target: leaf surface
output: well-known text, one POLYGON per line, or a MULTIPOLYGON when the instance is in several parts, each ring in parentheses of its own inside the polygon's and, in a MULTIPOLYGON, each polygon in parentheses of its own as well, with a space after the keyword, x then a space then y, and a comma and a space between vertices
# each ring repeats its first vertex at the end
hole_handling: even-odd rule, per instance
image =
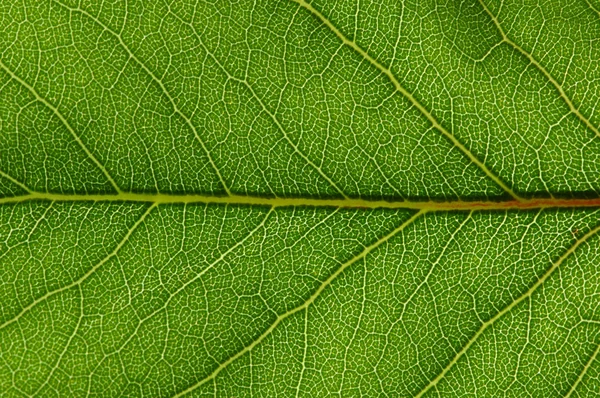
POLYGON ((3 396, 440 396, 589 397, 600 395, 600 113, 600 5, 593 1, 379 1, 295 0, 239 2, 12 0, 0 2, 0 390, 3 396))

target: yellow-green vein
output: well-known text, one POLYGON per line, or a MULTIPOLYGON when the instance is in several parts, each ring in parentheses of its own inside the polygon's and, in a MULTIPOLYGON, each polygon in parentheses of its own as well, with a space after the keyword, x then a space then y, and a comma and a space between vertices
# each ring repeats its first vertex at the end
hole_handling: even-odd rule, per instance
POLYGON ((600 137, 600 132, 597 127, 592 124, 589 119, 585 117, 573 103, 562 87, 554 78, 535 58, 532 54, 528 52, 508 37, 497 18, 489 9, 485 4, 483 0, 478 0, 485 11, 489 16, 498 30, 502 37, 502 40, 511 46, 528 59, 529 62, 536 67, 555 88, 569 108, 571 112, 577 116, 585 125, 599 137, 600 137))
MULTIPOLYGON (((0 69, 4 70, 9 76, 25 88, 41 103, 53 112, 53 113, 62 123, 67 129, 75 141, 82 149, 91 161, 100 169, 117 193, 121 193, 121 189, 104 166, 90 151, 84 144, 66 119, 58 109, 39 94, 35 88, 30 85, 18 76, 5 65, 1 59, 0 61, 0 69)), ((23 184, 17 184, 21 187, 29 191, 23 184)), ((15 179, 10 180, 17 183, 15 179)))
POLYGON ((582 381, 585 375, 592 365, 596 359, 600 351, 600 344, 598 344, 595 349, 587 363, 586 363, 573 384, 570 389, 565 396, 565 398, 570 398, 576 390, 578 386, 582 381))
POLYGON ((174 398, 183 396, 193 391, 202 385, 216 377, 220 372, 237 359, 250 351, 271 334, 282 321, 298 312, 308 308, 333 281, 346 269, 358 261, 363 259, 372 251, 402 231, 422 215, 426 213, 425 211, 419 211, 405 221, 391 232, 365 248, 358 254, 344 263, 322 283, 308 299, 300 305, 278 316, 274 322, 255 340, 225 361, 206 377, 173 396, 174 398))
POLYGON ((212 167, 225 191, 228 195, 231 194, 229 188, 214 161, 204 142, 200 137, 196 128, 191 121, 189 117, 184 114, 179 108, 175 100, 163 83, 129 48, 123 40, 120 34, 114 31, 104 24, 97 18, 81 8, 72 8, 64 4, 57 0, 51 0, 54 2, 72 12, 78 12, 90 19, 107 32, 114 36, 118 41, 121 46, 127 53, 129 57, 135 61, 160 88, 173 107, 173 111, 183 119, 187 126, 191 129, 206 155, 209 162, 212 167))
POLYGON ((481 161, 462 143, 437 120, 411 93, 407 91, 391 71, 390 69, 384 66, 358 45, 356 42, 349 39, 319 11, 315 9, 312 5, 303 0, 292 0, 313 14, 325 25, 345 44, 353 49, 365 59, 383 73, 392 83, 397 91, 401 93, 406 98, 428 119, 430 123, 448 139, 451 141, 453 145, 469 158, 471 162, 478 166, 486 175, 498 185, 508 194, 516 200, 522 199, 481 161))
POLYGON ((148 207, 139 219, 134 223, 121 240, 110 253, 92 267, 78 279, 68 284, 54 290, 48 292, 36 299, 26 306, 22 308, 18 314, 0 325, 0 331, 20 319, 20 318, 37 305, 53 296, 76 286, 80 285, 92 275, 104 264, 114 257, 127 242, 133 233, 157 205, 156 202, 148 207))
POLYGON ((529 289, 487 321, 483 323, 477 331, 455 355, 449 363, 444 367, 442 371, 425 386, 421 390, 414 398, 422 397, 425 393, 438 384, 439 382, 447 373, 459 360, 488 328, 523 301, 531 296, 558 268, 577 248, 591 237, 600 231, 600 225, 589 231, 579 239, 562 254, 540 278, 529 289))

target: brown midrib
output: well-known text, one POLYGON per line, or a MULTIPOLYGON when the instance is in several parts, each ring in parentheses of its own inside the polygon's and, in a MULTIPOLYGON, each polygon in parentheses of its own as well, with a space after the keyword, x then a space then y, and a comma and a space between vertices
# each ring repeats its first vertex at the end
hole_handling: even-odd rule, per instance
POLYGON ((235 195, 227 196, 217 196, 206 194, 155 194, 135 193, 103 194, 72 194, 40 193, 34 192, 19 196, 0 198, 0 204, 16 203, 35 200, 41 200, 63 202, 80 202, 84 201, 103 202, 116 202, 123 201, 159 204, 195 203, 287 207, 297 206, 347 208, 360 209, 386 208, 393 209, 410 209, 430 211, 469 210, 494 210, 591 207, 600 207, 600 197, 585 199, 567 199, 545 198, 518 200, 475 200, 471 201, 461 200, 433 201, 398 200, 382 200, 331 198, 285 198, 235 195))

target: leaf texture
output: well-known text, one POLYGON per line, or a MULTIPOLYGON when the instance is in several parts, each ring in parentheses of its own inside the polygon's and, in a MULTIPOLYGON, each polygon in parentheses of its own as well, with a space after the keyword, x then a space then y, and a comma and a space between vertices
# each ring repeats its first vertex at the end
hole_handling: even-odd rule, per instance
POLYGON ((600 4, 593 0, 344 1, 330 0, 181 1, 177 0, 9 0, 0 2, 0 392, 2 396, 140 396, 189 397, 211 396, 594 397, 600 394, 600 4))

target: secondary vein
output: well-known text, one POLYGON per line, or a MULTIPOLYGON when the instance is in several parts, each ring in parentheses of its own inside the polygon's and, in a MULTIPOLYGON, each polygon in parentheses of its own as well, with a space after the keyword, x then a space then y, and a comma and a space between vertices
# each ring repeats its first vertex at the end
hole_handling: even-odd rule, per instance
POLYGON ((261 98, 247 80, 233 76, 225 67, 221 61, 210 51, 202 39, 202 37, 197 31, 194 25, 185 21, 175 13, 171 13, 174 17, 191 28, 197 38, 202 48, 207 54, 216 64, 227 77, 229 79, 243 85, 250 92, 251 96, 259 105, 262 109, 271 119, 293 150, 339 193, 342 197, 347 198, 345 193, 328 175, 324 173, 321 167, 319 166, 308 157, 289 136, 289 135, 276 115, 269 109, 261 98))
POLYGON ((538 61, 534 56, 508 37, 501 25, 497 17, 489 9, 482 0, 478 0, 481 5, 493 22, 502 37, 503 41, 511 46, 528 59, 529 62, 537 68, 554 87, 567 105, 572 113, 576 115, 583 123, 599 137, 600 137, 600 132, 597 127, 593 125, 589 119, 585 117, 573 103, 560 84, 554 78, 538 61))
POLYGON ((200 137, 196 128, 189 117, 184 114, 178 107, 176 102, 161 80, 132 52, 122 38, 120 34, 112 30, 97 18, 81 8, 72 8, 64 4, 57 0, 51 0, 68 10, 74 12, 78 12, 90 19, 100 26, 104 30, 114 36, 118 41, 121 46, 127 53, 130 58, 135 61, 153 81, 158 85, 173 107, 173 111, 183 119, 186 124, 193 132, 196 139, 200 144, 207 157, 209 162, 216 174, 223 188, 227 194, 230 194, 230 190, 204 142, 200 137))
POLYGON ((433 126, 452 142, 453 145, 469 158, 471 162, 478 166, 486 175, 498 185, 508 194, 516 200, 521 200, 521 198, 481 161, 434 117, 410 92, 405 89, 389 68, 384 66, 359 46, 356 42, 349 39, 322 14, 310 4, 303 0, 292 0, 313 14, 324 24, 345 44, 352 48, 370 63, 387 76, 394 86, 396 90, 406 98, 425 116, 433 126))
POLYGON ((57 289, 48 292, 33 301, 22 309, 18 314, 0 325, 0 330, 19 320, 24 315, 34 307, 53 296, 76 286, 80 285, 91 276, 104 264, 114 257, 127 242, 135 230, 142 224, 145 219, 157 205, 153 203, 132 226, 121 240, 110 253, 103 258, 78 279, 57 289))
MULTIPOLYGON (((122 191, 105 167, 91 152, 85 145, 80 138, 75 132, 71 125, 57 108, 40 95, 34 87, 30 85, 18 76, 11 70, 0 60, 0 69, 4 70, 9 76, 25 88, 41 103, 53 112, 67 129, 75 141, 82 149, 88 157, 100 170, 105 176, 118 194, 122 191)), ((24 185, 19 184, 22 188, 27 189, 24 185)), ((10 180, 17 183, 15 179, 10 180)))
POLYGON ((592 365, 596 359, 600 351, 600 344, 598 344, 595 350, 590 357, 587 363, 585 364, 573 385, 565 396, 565 398, 570 398, 576 390, 579 385, 582 381, 585 375, 592 365))
POLYGON ((578 247, 600 231, 600 225, 592 229, 579 239, 563 253, 542 276, 524 293, 487 321, 482 324, 479 329, 468 341, 462 348, 434 379, 432 379, 414 398, 421 398, 425 393, 438 384, 441 379, 448 373, 459 360, 488 328, 523 301, 528 298, 530 298, 558 268, 578 247))
POLYGON ((425 211, 419 211, 401 224, 391 232, 365 248, 362 252, 352 258, 341 265, 332 275, 328 277, 304 303, 278 316, 271 326, 266 330, 255 340, 221 364, 211 373, 203 379, 195 383, 189 387, 173 396, 173 398, 177 398, 188 394, 207 382, 213 379, 224 369, 230 364, 251 350, 273 332, 280 323, 287 318, 298 312, 308 308, 320 295, 342 272, 353 264, 367 256, 372 251, 402 231, 422 215, 426 213, 425 211))

